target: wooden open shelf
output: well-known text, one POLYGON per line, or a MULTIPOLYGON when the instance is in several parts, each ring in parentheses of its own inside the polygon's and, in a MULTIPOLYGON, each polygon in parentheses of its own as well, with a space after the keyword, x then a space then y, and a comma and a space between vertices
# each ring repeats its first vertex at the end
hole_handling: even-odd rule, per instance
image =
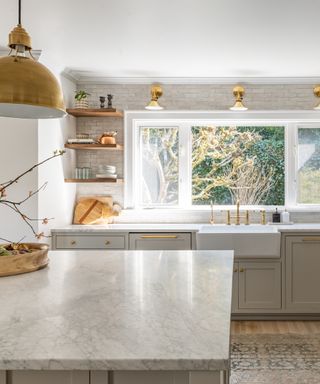
POLYGON ((106 109, 66 109, 67 113, 73 116, 78 117, 117 117, 122 118, 124 114, 120 111, 109 111, 106 109))
POLYGON ((123 150, 123 146, 118 144, 113 145, 97 144, 70 144, 66 143, 65 146, 65 148, 73 149, 78 150, 102 150, 100 149, 109 150, 123 150))
POLYGON ((123 181, 123 179, 104 178, 99 178, 81 179, 71 178, 67 178, 66 177, 65 182, 70 183, 119 183, 123 181))

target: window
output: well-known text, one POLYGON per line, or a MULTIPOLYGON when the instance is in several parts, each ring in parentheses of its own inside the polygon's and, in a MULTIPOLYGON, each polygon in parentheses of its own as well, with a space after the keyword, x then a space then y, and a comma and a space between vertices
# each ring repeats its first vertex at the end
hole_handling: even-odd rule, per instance
POLYGON ((211 200, 214 204, 223 205, 233 204, 238 200, 244 205, 284 205, 285 195, 284 181, 285 177, 285 168, 284 127, 258 126, 192 126, 192 203, 198 205, 209 205, 211 200))
POLYGON ((179 129, 175 127, 154 127, 156 128, 141 127, 140 134, 140 195, 140 206, 172 206, 178 204, 179 192, 179 129))
POLYGON ((298 203, 303 204, 320 204, 320 128, 299 128, 298 131, 298 197, 298 203))
MULTIPOLYGON (((238 199, 241 205, 256 207, 278 207, 285 206, 298 209, 315 209, 320 209, 320 125, 315 125, 314 121, 320 120, 316 115, 307 115, 303 122, 293 122, 296 114, 288 115, 289 122, 285 121, 286 112, 281 112, 279 120, 258 117, 254 120, 227 120, 229 113, 185 112, 168 112, 161 114, 146 115, 142 112, 129 112, 134 116, 126 119, 126 128, 125 207, 130 208, 175 208, 200 210, 209 206, 211 202, 216 206, 234 205, 238 199)), ((273 117, 279 113, 272 112, 273 117)), ((251 113, 255 117, 259 114, 251 113)))

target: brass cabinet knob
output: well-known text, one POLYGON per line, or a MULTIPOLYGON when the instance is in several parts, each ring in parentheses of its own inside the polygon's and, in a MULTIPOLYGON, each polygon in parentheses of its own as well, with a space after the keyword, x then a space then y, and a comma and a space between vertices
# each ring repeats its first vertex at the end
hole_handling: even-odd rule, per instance
POLYGON ((109 245, 110 243, 111 242, 107 240, 106 242, 105 240, 105 245, 109 245))
POLYGON ((76 243, 75 239, 74 241, 73 239, 71 242, 71 245, 75 245, 76 243))
POLYGON ((238 272, 238 269, 236 268, 235 267, 234 272, 238 272))
POLYGON ((244 268, 240 268, 240 271, 241 273, 244 272, 244 268))

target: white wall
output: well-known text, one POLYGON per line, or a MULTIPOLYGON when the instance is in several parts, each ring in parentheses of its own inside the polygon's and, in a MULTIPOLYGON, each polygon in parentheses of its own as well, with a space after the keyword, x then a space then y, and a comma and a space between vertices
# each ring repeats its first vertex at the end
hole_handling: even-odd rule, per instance
MULTIPOLYGON (((0 130, 1 134, 0 147, 0 184, 14 178, 38 162, 37 131, 37 120, 26 120, 7 118, 0 118, 0 130)), ((17 241, 24 237, 26 241, 35 241, 35 238, 31 231, 21 217, 0 203, 0 237, 13 241, 17 241)), ((28 174, 16 184, 11 186, 7 191, 9 200, 19 201, 28 196, 29 191, 33 191, 37 189, 38 183, 38 171, 34 170, 33 172, 28 174)), ((34 218, 38 218, 38 196, 36 195, 26 202, 21 208, 26 215, 34 218)), ((38 225, 34 222, 34 228, 38 231, 38 225)))
MULTIPOLYGON (((69 224, 71 223, 72 219, 76 189, 76 184, 65 184, 64 178, 72 173, 75 166, 75 152, 68 150, 63 156, 53 159, 40 168, 38 172, 38 180, 39 186, 48 181, 46 189, 39 194, 38 203, 39 217, 55 218, 50 220, 48 225, 40 224, 39 230, 49 234, 51 228, 69 224)), ((69 137, 74 137, 76 128, 75 118, 68 116, 61 119, 43 120, 39 120, 38 139, 38 145, 39 161, 49 156, 57 149, 64 149, 64 144, 69 137)), ((74 93, 76 87, 74 83, 62 77, 60 79, 64 95, 66 105, 72 105, 74 93)))

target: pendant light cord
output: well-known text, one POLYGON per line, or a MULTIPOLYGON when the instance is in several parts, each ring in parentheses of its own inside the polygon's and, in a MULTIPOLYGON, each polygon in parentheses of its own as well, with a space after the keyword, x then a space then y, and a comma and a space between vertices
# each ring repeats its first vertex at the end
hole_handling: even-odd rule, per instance
POLYGON ((18 0, 18 24, 21 25, 21 0, 18 0))

